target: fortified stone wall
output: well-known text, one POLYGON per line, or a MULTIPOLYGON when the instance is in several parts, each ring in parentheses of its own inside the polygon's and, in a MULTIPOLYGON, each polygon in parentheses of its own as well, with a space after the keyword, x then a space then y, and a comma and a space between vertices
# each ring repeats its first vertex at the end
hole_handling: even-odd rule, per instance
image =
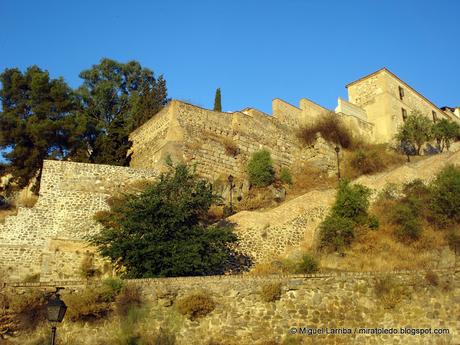
MULTIPOLYGON (((226 113, 220 113, 177 101, 172 101, 160 114, 156 115, 137 131, 133 132, 130 138, 133 142, 131 166, 149 169, 158 167, 162 160, 169 154, 173 159, 182 160, 191 163, 196 163, 196 169, 199 174, 212 180, 225 179, 231 174, 240 179, 244 179, 247 162, 253 152, 264 148, 269 150, 277 170, 284 166, 289 167, 296 162, 310 162, 327 170, 334 170, 334 152, 332 147, 320 141, 314 146, 305 149, 296 136, 296 128, 287 126, 276 118, 267 115, 254 109, 247 109, 242 112, 226 113), (163 129, 169 123, 169 130, 163 129), (163 144, 152 144, 159 142, 163 144)), ((300 110, 279 100, 278 116, 281 112, 300 110)))
POLYGON ((0 224, 0 270, 4 271, 12 279, 22 279, 29 275, 40 274, 40 279, 44 280, 68 278, 75 279, 79 274, 80 264, 85 255, 92 255, 93 250, 83 240, 84 236, 98 230, 98 226, 93 219, 95 212, 108 209, 106 200, 113 191, 118 191, 139 180, 151 179, 158 175, 155 171, 138 170, 124 167, 57 161, 44 161, 39 197, 36 205, 32 208, 19 208, 17 215, 6 217, 4 224, 0 224))
MULTIPOLYGON (((177 339, 177 345, 207 344, 212 339, 219 344, 266 344, 270 341, 280 342, 290 337, 289 344, 410 344, 460 344, 460 272, 458 268, 434 271, 438 278, 438 285, 429 282, 424 271, 377 273, 335 273, 300 276, 268 276, 262 277, 234 276, 174 278, 133 280, 129 283, 141 285, 150 309, 148 319, 149 329, 163 329, 171 332, 177 339), (201 290, 215 301, 216 307, 209 315, 192 321, 178 314, 175 301, 201 290), (262 298, 262 288, 275 284, 281 284, 280 300, 265 302, 262 298), (432 334, 422 335, 401 334, 401 328, 430 329, 432 334), (383 328, 397 330, 398 334, 364 334, 360 329, 374 330, 383 328), (312 331, 322 329, 323 334, 300 334, 306 330, 301 328, 308 328, 312 331), (449 334, 439 335, 433 334, 435 329, 443 330, 449 334), (332 329, 338 329, 340 334, 331 334, 332 329), (391 288, 386 292, 382 285, 391 288), (329 334, 323 332, 327 327, 329 334)), ((82 285, 75 284, 63 290, 63 301, 69 291, 82 289, 82 285)), ((102 329, 95 326, 92 332, 92 339, 97 339, 102 329)), ((78 334, 79 329, 75 327, 74 332, 78 334)), ((66 326, 66 333, 71 329, 66 326)))

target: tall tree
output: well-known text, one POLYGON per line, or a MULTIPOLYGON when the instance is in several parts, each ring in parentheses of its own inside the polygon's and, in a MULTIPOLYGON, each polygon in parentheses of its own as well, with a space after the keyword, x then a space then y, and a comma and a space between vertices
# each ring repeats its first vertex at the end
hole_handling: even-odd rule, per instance
POLYGON ((216 90, 214 104, 214 111, 217 111, 222 112, 221 97, 221 92, 220 88, 217 88, 216 90))
POLYGON ((63 159, 74 151, 77 141, 78 133, 82 132, 85 125, 77 116, 78 103, 72 91, 62 79, 51 79, 47 71, 42 70, 36 66, 31 66, 24 73, 15 68, 5 70, 0 76, 2 87, 0 91, 0 97, 2 108, 0 115, 0 146, 3 151, 3 156, 9 163, 9 169, 13 176, 13 180, 21 187, 26 186, 33 177, 40 173, 43 159, 50 158, 63 159))
POLYGON ((460 134, 460 126, 456 123, 452 121, 446 119, 442 119, 433 125, 433 135, 437 142, 439 148, 442 153, 445 147, 449 151, 451 141, 456 139, 460 134))
POLYGON ((421 147, 426 143, 431 140, 432 136, 432 127, 433 123, 430 119, 419 112, 413 111, 408 117, 402 126, 398 130, 396 135, 396 139, 403 143, 409 144, 415 147, 417 155, 420 155, 421 147))
POLYGON ((97 163, 102 163, 118 165, 129 165, 129 158, 126 153, 130 149, 129 133, 134 129, 148 120, 168 102, 167 95, 166 83, 162 76, 155 78, 154 73, 148 69, 141 66, 138 62, 134 61, 123 63, 108 59, 102 59, 98 65, 94 65, 91 69, 80 72, 80 76, 84 81, 78 92, 86 121, 85 143, 88 155, 84 158, 80 154, 79 159, 97 163))

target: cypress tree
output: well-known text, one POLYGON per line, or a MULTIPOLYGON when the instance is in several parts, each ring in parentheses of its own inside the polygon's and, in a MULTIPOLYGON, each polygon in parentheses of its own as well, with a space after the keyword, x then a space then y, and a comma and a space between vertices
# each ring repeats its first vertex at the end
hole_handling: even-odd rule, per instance
POLYGON ((214 111, 218 111, 220 112, 222 111, 221 98, 221 92, 220 88, 217 88, 216 91, 215 96, 214 107, 214 111))

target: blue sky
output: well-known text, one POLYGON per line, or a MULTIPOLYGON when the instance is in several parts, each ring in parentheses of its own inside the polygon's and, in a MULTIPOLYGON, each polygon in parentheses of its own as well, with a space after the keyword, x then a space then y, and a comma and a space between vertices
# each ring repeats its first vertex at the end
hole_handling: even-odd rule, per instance
POLYGON ((460 27, 459 23, 460 1, 397 0, 333 1, 286 0, 282 1, 259 0, 165 1, 71 0, 67 1, 0 0, 0 70, 10 67, 25 68, 33 64, 48 70, 53 77, 62 76, 73 87, 80 85, 79 72, 95 64, 104 56, 121 61, 136 60, 156 73, 165 75, 170 97, 189 101, 204 107, 212 107, 216 87, 221 87, 224 111, 238 110, 250 106, 271 113, 271 99, 280 98, 297 105, 300 98, 305 97, 329 108, 335 108, 337 96, 346 97, 345 84, 385 66, 438 105, 460 106, 460 27))

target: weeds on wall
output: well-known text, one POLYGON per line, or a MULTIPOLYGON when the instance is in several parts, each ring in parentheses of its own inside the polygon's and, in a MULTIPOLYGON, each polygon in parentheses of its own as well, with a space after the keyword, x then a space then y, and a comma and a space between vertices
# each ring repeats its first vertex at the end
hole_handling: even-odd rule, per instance
POLYGON ((265 302, 270 303, 270 302, 274 302, 280 299, 281 297, 282 291, 282 287, 281 283, 277 282, 270 282, 262 285, 260 292, 261 299, 265 302))
POLYGON ((408 290, 398 283, 397 280, 389 275, 381 277, 375 279, 374 291, 376 296, 382 304, 385 309, 394 309, 402 300, 406 296, 408 296, 408 290))
POLYGON ((312 125, 301 128, 298 133, 298 137, 305 145, 310 146, 314 144, 318 135, 325 139, 326 141, 335 145, 339 145, 344 148, 351 148, 354 144, 354 139, 350 130, 346 126, 337 114, 330 112, 318 118, 312 125))
POLYGON ((215 302, 209 294, 201 291, 194 293, 190 294, 181 298, 176 301, 176 306, 179 313, 187 317, 191 320, 195 320, 202 317, 206 316, 214 310, 216 306, 215 302))

